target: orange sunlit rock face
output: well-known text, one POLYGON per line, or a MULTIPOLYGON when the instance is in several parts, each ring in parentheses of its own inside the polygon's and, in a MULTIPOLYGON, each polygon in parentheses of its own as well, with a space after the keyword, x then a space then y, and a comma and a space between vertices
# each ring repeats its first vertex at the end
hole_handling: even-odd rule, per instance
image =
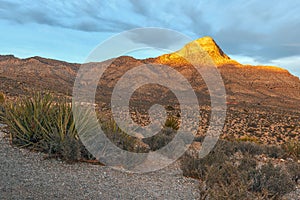
POLYGON ((206 36, 202 38, 195 40, 191 42, 186 45, 181 49, 180 50, 170 54, 165 54, 157 58, 156 61, 162 64, 177 65, 185 65, 192 64, 182 57, 189 58, 191 58, 188 60, 192 60, 196 62, 201 63, 205 62, 207 65, 208 56, 211 58, 211 62, 216 65, 219 66, 230 64, 233 65, 241 65, 237 61, 233 60, 222 51, 221 49, 211 37, 206 36))
POLYGON ((173 53, 163 55, 156 58, 155 62, 162 64, 173 66, 184 66, 194 64, 189 61, 197 62, 197 64, 209 64, 213 63, 218 67, 227 66, 229 65, 237 67, 250 67, 254 69, 267 70, 278 72, 288 73, 288 71, 279 67, 273 66, 259 66, 243 65, 236 61, 232 59, 222 51, 222 50, 214 40, 212 37, 206 36, 207 37, 200 38, 191 42, 187 44, 181 49, 173 53), (188 61, 184 58, 189 58, 188 61))
POLYGON ((194 41, 196 42, 201 46, 203 50, 207 52, 217 66, 219 66, 227 64, 234 64, 239 65, 239 63, 237 61, 233 60, 222 51, 222 50, 211 37, 206 36, 206 37, 201 38, 194 41))

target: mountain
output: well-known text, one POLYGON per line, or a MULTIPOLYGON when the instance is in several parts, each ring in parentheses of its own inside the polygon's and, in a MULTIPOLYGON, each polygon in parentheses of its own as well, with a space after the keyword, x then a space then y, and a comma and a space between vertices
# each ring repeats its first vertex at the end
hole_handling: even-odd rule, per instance
POLYGON ((66 94, 66 93, 71 94, 72 92, 72 86, 76 77, 76 73, 80 65, 81 64, 74 64, 56 60, 49 59, 38 57, 34 57, 23 59, 16 58, 12 55, 8 55, 4 56, 0 56, 0 91, 4 92, 9 96, 17 96, 21 94, 27 94, 31 91, 38 90, 46 90, 55 91, 59 93, 66 94))
MULTIPOLYGON (((265 66, 257 66, 243 65, 227 56, 211 37, 204 37, 189 43, 176 52, 149 59, 140 60, 125 56, 120 57, 115 59, 107 72, 103 74, 102 83, 102 90, 107 91, 114 87, 117 80, 127 71, 135 66, 145 63, 152 63, 163 64, 171 66, 180 72, 189 80, 196 91, 205 93, 206 87, 204 82, 194 69, 182 56, 186 55, 198 58, 200 63, 202 54, 200 56, 198 45, 209 55, 218 68, 222 76, 226 89, 228 102, 234 102, 240 104, 245 103, 254 105, 274 106, 284 108, 290 108, 299 109, 298 103, 300 102, 300 82, 299 78, 292 75, 286 70, 277 67, 265 66)), ((9 96, 15 96, 19 94, 25 94, 34 89, 43 90, 45 89, 61 93, 68 94, 72 94, 72 87, 80 64, 69 63, 55 60, 38 57, 34 57, 25 59, 20 59, 10 55, 8 56, 0 56, 0 79, 1 83, 0 90, 5 92, 9 96)), ((110 92, 104 95, 99 92, 99 96, 107 96, 110 92)), ((100 65, 104 63, 97 63, 100 65)))
POLYGON ((204 37, 191 42, 176 52, 170 54, 166 54, 155 58, 153 62, 159 63, 175 67, 178 70, 187 77, 191 77, 197 72, 192 69, 192 64, 188 62, 182 57, 190 57, 194 54, 194 57, 199 58, 199 63, 203 57, 203 53, 199 52, 199 45, 208 54, 221 73, 226 88, 228 103, 246 103, 252 105, 278 106, 283 108, 292 107, 298 110, 297 106, 293 106, 293 104, 297 105, 300 101, 300 82, 299 78, 292 75, 286 70, 275 66, 257 66, 243 65, 227 56, 211 37, 204 37))
MULTIPOLYGON (((299 110, 300 94, 300 82, 299 78, 292 75, 286 70, 277 67, 265 66, 257 66, 243 65, 227 56, 211 37, 204 37, 189 43, 179 50, 173 53, 162 55, 156 58, 140 60, 127 56, 123 56, 115 59, 109 68, 103 75, 100 85, 103 92, 97 92, 104 99, 111 94, 111 90, 119 79, 125 72, 134 67, 146 63, 155 64, 163 64, 171 66, 177 70, 187 78, 195 90, 205 99, 209 98, 205 84, 191 64, 185 60, 182 56, 193 56, 201 61, 203 53, 199 54, 199 45, 207 53, 218 68, 222 76, 226 89, 228 103, 273 106, 283 108, 290 108, 299 110)), ((9 55, 7 56, 0 56, 0 79, 1 83, 0 90, 5 92, 9 96, 15 96, 19 94, 25 94, 34 89, 41 90, 49 90, 71 95, 72 91, 72 87, 80 64, 69 63, 61 61, 37 57, 22 59, 9 55)), ((97 63, 100 65, 104 63, 97 63)))
MULTIPOLYGON (((96 100, 101 110, 109 110, 111 93, 119 79, 129 70, 144 64, 157 65, 167 65, 180 72, 189 82, 197 95, 200 105, 201 122, 199 132, 203 133, 208 128, 210 97, 205 83, 194 67, 181 56, 193 57, 195 61, 201 63, 204 57, 208 56, 217 67, 223 79, 226 90, 228 108, 224 130, 224 137, 231 136, 237 137, 244 136, 254 137, 265 143, 280 143, 292 139, 299 140, 300 124, 299 126, 300 109, 299 105, 300 99, 300 79, 292 75, 285 69, 269 66, 258 66, 242 65, 225 54, 212 38, 204 37, 191 42, 176 52, 159 56, 155 58, 137 59, 127 56, 123 56, 107 61, 92 64, 101 66, 113 61, 100 79, 96 95, 96 100)), ((47 90, 71 96, 73 86, 77 72, 81 66, 80 64, 66 62, 38 57, 20 59, 10 55, 0 56, 0 92, 4 92, 9 98, 28 94, 33 91, 42 90, 47 90)), ((178 102, 172 92, 166 87, 150 84, 140 88, 132 95, 130 103, 133 108, 142 104, 148 108, 156 102, 171 108, 177 108, 178 102)), ((134 121, 142 120, 135 116, 134 121)))

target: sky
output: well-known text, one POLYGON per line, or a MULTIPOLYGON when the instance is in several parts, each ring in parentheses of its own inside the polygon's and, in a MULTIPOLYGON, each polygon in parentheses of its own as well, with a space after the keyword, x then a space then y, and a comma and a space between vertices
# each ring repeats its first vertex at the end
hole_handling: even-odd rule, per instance
MULTIPOLYGON (((153 27, 168 28, 183 33, 192 39, 196 39, 205 36, 211 36, 230 57, 244 64, 253 64, 274 65, 288 69, 291 73, 300 77, 300 1, 296 0, 275 1, 267 0, 232 0, 228 1, 220 0, 148 0, 76 0, 72 1, 62 0, 0 0, 0 55, 12 54, 21 58, 39 56, 72 62, 83 63, 91 51, 108 38, 123 31, 129 30, 134 28, 153 27)), ((171 43, 172 41, 167 40, 162 42, 171 43)), ((141 55, 146 56, 147 52, 141 55)))

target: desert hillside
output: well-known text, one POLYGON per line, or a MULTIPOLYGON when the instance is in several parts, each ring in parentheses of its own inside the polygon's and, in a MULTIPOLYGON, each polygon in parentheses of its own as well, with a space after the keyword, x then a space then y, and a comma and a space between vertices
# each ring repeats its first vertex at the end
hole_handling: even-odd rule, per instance
MULTIPOLYGON (((160 57, 139 60, 128 56, 124 56, 116 58, 100 79, 96 97, 97 102, 101 108, 106 107, 104 110, 109 109, 111 95, 115 85, 125 72, 137 66, 144 64, 162 64, 171 66, 185 76, 192 86, 195 91, 200 103, 201 114, 203 118, 199 132, 203 133, 207 127, 209 112, 209 107, 210 99, 205 83, 190 63, 178 55, 191 54, 197 58, 198 52, 193 49, 193 43, 199 44, 208 54, 219 70, 223 79, 226 88, 227 98, 228 112, 224 129, 224 136, 234 136, 238 137, 246 135, 267 143, 281 143, 287 140, 294 139, 299 139, 299 123, 300 82, 299 78, 294 76, 284 69, 278 67, 242 65, 225 54, 212 38, 205 37, 191 42, 176 52, 159 56, 160 57)), ((61 94, 66 94, 71 96, 76 74, 81 65, 72 63, 38 57, 34 57, 25 59, 21 59, 11 56, 0 56, 0 91, 4 92, 8 97, 13 97, 21 95, 25 95, 34 90, 49 90, 61 94)), ((141 88, 133 94, 131 104, 134 106, 140 103, 145 104, 149 108, 148 104, 159 103, 166 106, 170 105, 176 107, 178 103, 173 93, 166 88, 153 85, 149 85, 141 88)), ((106 64, 106 61, 95 64, 100 66, 106 64)))

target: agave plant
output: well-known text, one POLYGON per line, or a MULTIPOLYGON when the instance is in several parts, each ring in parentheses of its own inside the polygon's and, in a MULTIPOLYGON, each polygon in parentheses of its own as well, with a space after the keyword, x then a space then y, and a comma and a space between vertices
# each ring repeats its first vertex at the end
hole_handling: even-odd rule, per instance
POLYGON ((40 93, 36 93, 30 99, 29 97, 22 99, 18 100, 15 102, 10 102, 5 104, 3 113, 0 120, 6 124, 11 137, 11 141, 15 144, 25 147, 27 146, 31 146, 35 148, 39 148, 40 141, 45 139, 49 139, 49 135, 45 131, 44 126, 48 121, 44 120, 44 116, 50 115, 51 109, 52 99, 50 93, 42 96, 40 93))
POLYGON ((61 157, 63 157, 68 160, 71 159, 76 160, 83 148, 78 136, 75 126, 75 123, 72 112, 72 105, 68 102, 66 98, 55 98, 55 96, 49 93, 36 92, 30 97, 25 97, 13 102, 9 102, 4 105, 4 110, 0 116, 2 122, 6 124, 12 144, 22 147, 28 147, 32 149, 38 150, 52 154, 57 154, 61 157))

